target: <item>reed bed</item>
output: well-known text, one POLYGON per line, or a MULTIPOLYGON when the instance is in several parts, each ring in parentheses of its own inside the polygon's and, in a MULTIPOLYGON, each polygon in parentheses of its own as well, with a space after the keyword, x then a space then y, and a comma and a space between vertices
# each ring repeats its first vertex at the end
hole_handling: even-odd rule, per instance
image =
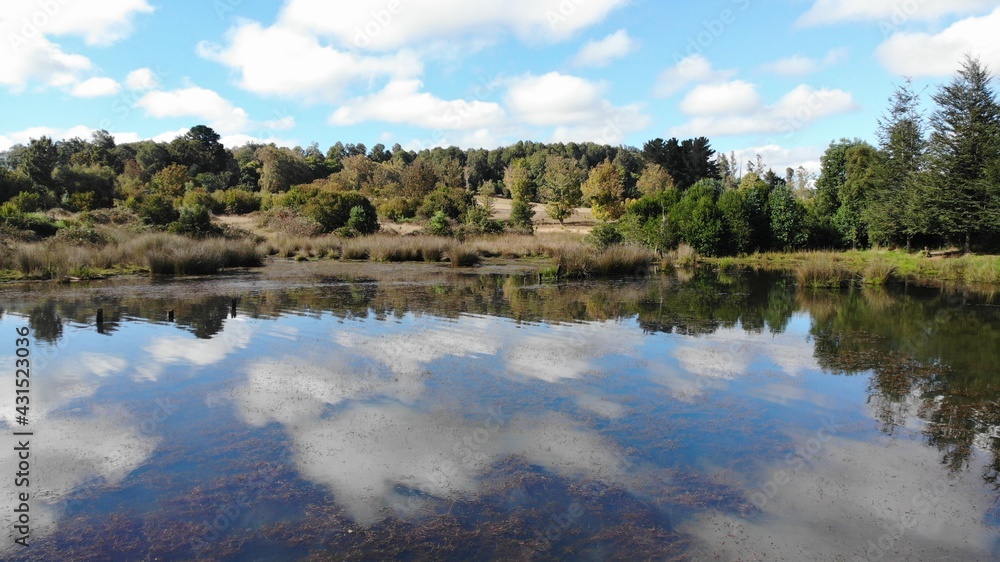
POLYGON ((16 271, 24 277, 46 279, 99 276, 102 271, 129 269, 146 270, 153 274, 171 274, 196 275, 217 273, 220 269, 235 267, 257 267, 263 264, 263 255, 253 240, 209 239, 197 240, 178 235, 162 233, 148 233, 127 238, 123 235, 103 246, 91 245, 68 245, 55 240, 38 243, 18 244, 11 247, 8 256, 0 266, 16 271))

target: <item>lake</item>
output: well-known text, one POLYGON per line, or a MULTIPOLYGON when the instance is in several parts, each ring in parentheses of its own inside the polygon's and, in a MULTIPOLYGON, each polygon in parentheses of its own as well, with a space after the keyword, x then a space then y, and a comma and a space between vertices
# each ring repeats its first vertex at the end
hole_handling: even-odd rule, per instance
POLYGON ((68 286, 5 287, 0 294, 0 354, 5 382, 0 387, 3 560, 360 560, 364 559, 643 560, 992 560, 1000 557, 1000 305, 975 295, 912 287, 826 291, 798 290, 790 279, 772 273, 698 274, 544 285, 531 275, 453 275, 416 282, 330 276, 300 283, 267 282, 252 275, 210 280, 109 282, 68 286), (16 329, 31 330, 30 487, 14 486, 18 469, 14 372, 16 329), (30 490, 30 548, 14 545, 17 493, 30 490))

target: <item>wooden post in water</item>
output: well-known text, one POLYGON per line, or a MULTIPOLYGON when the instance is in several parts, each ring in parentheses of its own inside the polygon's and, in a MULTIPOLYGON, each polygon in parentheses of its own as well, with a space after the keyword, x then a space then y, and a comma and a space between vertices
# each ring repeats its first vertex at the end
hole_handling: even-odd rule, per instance
POLYGON ((237 314, 237 299, 233 298, 231 304, 231 318, 235 319, 237 314))
POLYGON ((104 313, 103 308, 98 308, 96 314, 96 323, 98 326, 103 325, 104 321, 104 313))
POLYGON ((175 316, 173 308, 168 311, 168 321, 170 322, 174 322, 174 318, 175 316))

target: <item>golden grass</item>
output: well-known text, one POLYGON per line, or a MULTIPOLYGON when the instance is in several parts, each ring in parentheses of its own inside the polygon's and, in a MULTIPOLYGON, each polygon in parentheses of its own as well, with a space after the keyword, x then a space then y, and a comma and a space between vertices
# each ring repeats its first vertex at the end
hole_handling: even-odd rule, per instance
POLYGON ((879 256, 867 262, 864 267, 861 273, 862 283, 868 285, 882 286, 891 282, 897 271, 898 267, 883 256, 879 256))
POLYGON ((105 246, 59 244, 56 240, 13 246, 4 268, 14 269, 26 278, 50 279, 68 277, 92 277, 113 269, 130 269, 146 270, 156 274, 210 274, 229 267, 256 267, 262 265, 263 256, 253 240, 208 239, 198 240, 178 235, 162 233, 148 233, 130 237, 124 234, 115 237, 105 246))
POLYGON ((444 256, 449 260, 451 267, 455 268, 464 267, 472 267, 480 263, 480 256, 478 250, 470 244, 449 244, 444 251, 444 256))
POLYGON ((796 279, 800 286, 816 288, 824 287, 829 288, 841 287, 853 279, 853 274, 846 268, 832 255, 819 253, 798 265, 794 271, 796 279))
POLYGON ((616 245, 595 253, 593 247, 581 246, 564 250, 557 256, 559 274, 572 278, 581 278, 595 276, 638 275, 647 273, 656 256, 651 250, 637 246, 623 245, 616 245))

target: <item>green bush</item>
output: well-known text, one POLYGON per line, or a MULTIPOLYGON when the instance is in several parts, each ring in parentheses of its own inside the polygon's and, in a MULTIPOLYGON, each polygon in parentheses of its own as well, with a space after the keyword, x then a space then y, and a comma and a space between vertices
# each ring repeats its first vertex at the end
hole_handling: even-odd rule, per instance
POLYGON ((224 205, 215 197, 203 188, 195 188, 187 191, 183 199, 183 207, 202 207, 206 208, 213 213, 220 213, 224 211, 224 205))
POLYGON ((417 201, 400 197, 396 197, 387 200, 378 206, 378 214, 394 222, 399 222, 416 217, 418 206, 417 201))
POLYGON ((592 245, 601 250, 608 248, 608 247, 620 244, 624 241, 624 237, 615 224, 605 222, 595 226, 585 238, 585 242, 592 245))
POLYGON ((511 208, 511 212, 509 222, 513 227, 521 229, 528 229, 533 230, 533 219, 535 212, 530 203, 522 200, 513 200, 511 208))
POLYGON ((437 213, 442 212, 449 218, 457 220, 465 213, 470 203, 470 197, 466 192, 459 190, 439 188, 432 192, 425 197, 417 210, 417 216, 424 219, 428 219, 437 213))
POLYGON ((447 216, 443 211, 439 211, 432 216, 428 222, 427 229, 428 233, 437 236, 448 236, 452 235, 452 228, 447 216))
POLYGON ((242 215, 261 210, 261 195, 256 193, 237 188, 214 192, 212 195, 215 199, 223 212, 227 214, 242 215))
POLYGON ((147 224, 165 226, 179 219, 180 213, 174 208, 172 200, 164 195, 154 194, 145 198, 142 202, 138 203, 136 211, 142 221, 147 224))
POLYGON ((362 210, 355 212, 357 219, 352 229, 361 234, 370 234, 378 231, 380 226, 377 220, 377 211, 368 198, 358 192, 335 192, 311 186, 296 186, 278 200, 274 204, 296 209, 303 215, 317 222, 324 232, 328 233, 347 226, 351 218, 352 209, 357 207, 362 210))
POLYGON ((29 213, 42 211, 54 205, 50 199, 38 193, 25 191, 18 194, 11 198, 5 205, 20 213, 29 213))
POLYGON ((0 224, 1 224, 18 231, 29 231, 40 237, 47 237, 55 235, 59 229, 57 224, 43 215, 35 213, 20 213, 4 204, 0 211, 0 224))
POLYGON ((169 225, 169 231, 173 233, 198 237, 216 236, 222 234, 222 229, 216 225, 212 223, 210 210, 203 206, 197 205, 189 207, 183 207, 180 211, 178 219, 169 225))

